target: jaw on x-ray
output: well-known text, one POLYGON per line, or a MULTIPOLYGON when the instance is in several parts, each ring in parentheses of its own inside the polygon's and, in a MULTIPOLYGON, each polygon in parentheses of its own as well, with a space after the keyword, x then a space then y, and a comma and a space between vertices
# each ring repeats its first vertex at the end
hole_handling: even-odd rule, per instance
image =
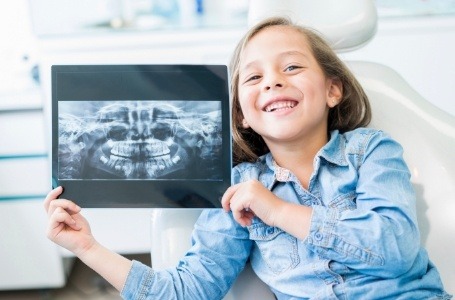
POLYGON ((221 102, 217 101, 64 101, 59 103, 58 126, 58 150, 59 164, 58 169, 59 179, 75 180, 82 179, 124 179, 145 180, 162 179, 181 180, 195 179, 216 180, 221 178, 222 125, 221 114, 221 102))

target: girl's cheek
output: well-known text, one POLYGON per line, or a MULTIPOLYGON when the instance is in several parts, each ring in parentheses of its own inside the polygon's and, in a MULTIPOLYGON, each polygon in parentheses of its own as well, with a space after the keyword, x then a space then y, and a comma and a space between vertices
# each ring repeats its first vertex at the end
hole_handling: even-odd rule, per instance
POLYGON ((255 101, 256 93, 251 89, 244 89, 239 91, 239 99, 241 106, 247 105, 247 104, 255 101))

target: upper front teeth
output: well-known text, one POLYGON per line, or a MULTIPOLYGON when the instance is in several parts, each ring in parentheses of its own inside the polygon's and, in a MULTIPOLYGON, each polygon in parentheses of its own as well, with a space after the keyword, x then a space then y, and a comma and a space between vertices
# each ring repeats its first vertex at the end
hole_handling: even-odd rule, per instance
POLYGON ((280 109, 285 109, 292 108, 296 105, 294 101, 277 101, 279 102, 275 102, 269 105, 265 108, 265 111, 268 112, 274 111, 280 109))

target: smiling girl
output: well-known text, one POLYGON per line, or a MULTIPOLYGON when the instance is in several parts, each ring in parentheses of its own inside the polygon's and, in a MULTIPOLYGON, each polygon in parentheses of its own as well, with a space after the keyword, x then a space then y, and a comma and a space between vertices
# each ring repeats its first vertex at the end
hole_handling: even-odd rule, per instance
POLYGON ((271 289, 278 299, 451 299, 443 289, 439 274, 420 245, 414 194, 408 169, 403 159, 401 146, 382 131, 367 128, 371 115, 368 99, 356 79, 320 36, 312 31, 295 25, 286 19, 274 18, 262 22, 251 29, 239 43, 231 62, 234 153, 236 165, 232 172, 233 184, 222 197, 223 209, 204 210, 195 226, 192 247, 175 268, 157 271, 136 261, 132 262, 100 245, 91 234, 89 225, 74 202, 57 198, 61 191, 61 187, 50 192, 44 203, 49 216, 48 235, 50 239, 72 251, 85 263, 103 276, 119 290, 125 299, 222 299, 248 260, 256 273, 271 289))

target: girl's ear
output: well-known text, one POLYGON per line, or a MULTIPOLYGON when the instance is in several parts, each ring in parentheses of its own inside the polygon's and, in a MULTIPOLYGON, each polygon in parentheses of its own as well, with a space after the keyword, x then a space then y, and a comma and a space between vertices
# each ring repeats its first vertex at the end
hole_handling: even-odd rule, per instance
POLYGON ((250 127, 247 121, 243 118, 242 121, 242 126, 245 130, 246 129, 250 127))
POLYGON ((327 98, 327 103, 330 108, 332 108, 339 104, 340 100, 342 99, 343 93, 343 86, 341 80, 337 78, 333 78, 331 79, 327 79, 330 81, 328 82, 329 86, 327 98))

